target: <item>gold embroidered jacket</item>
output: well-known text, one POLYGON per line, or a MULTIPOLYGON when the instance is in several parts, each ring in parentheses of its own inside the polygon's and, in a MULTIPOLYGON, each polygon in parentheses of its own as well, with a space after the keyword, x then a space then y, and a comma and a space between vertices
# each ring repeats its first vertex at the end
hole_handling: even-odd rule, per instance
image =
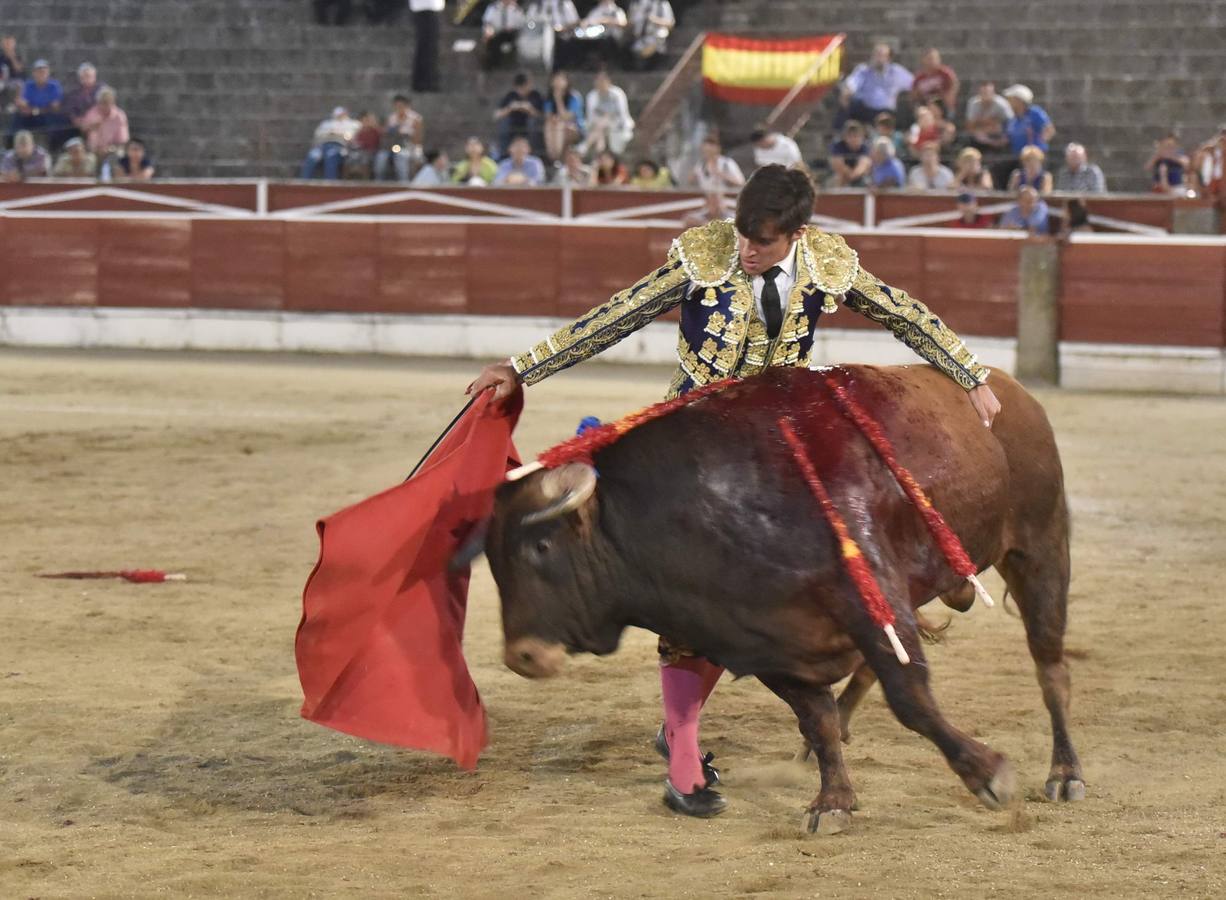
POLYGON ((669 310, 681 306, 681 321, 678 351, 680 366, 670 385, 669 398, 724 377, 753 375, 772 365, 808 366, 819 315, 838 311, 837 301, 889 329, 894 336, 968 390, 984 382, 988 374, 953 331, 922 303, 882 283, 860 267, 857 255, 840 236, 808 227, 799 242, 796 277, 779 334, 772 342, 755 307, 751 278, 740 269, 733 222, 725 219, 687 230, 674 241, 664 265, 511 361, 524 384, 531 384, 597 354, 669 310))

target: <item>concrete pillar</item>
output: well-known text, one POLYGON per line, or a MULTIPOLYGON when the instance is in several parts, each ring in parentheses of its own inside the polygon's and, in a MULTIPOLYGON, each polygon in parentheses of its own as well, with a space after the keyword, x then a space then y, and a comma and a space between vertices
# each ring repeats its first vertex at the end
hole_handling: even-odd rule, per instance
POLYGON ((1220 231, 1220 213, 1215 207, 1207 203, 1181 203, 1174 204, 1172 223, 1172 234, 1199 234, 1218 235, 1220 231))
POLYGON ((1059 316, 1060 246, 1050 238, 1027 239, 1022 245, 1019 266, 1018 311, 1017 374, 1018 379, 1059 385, 1059 316))

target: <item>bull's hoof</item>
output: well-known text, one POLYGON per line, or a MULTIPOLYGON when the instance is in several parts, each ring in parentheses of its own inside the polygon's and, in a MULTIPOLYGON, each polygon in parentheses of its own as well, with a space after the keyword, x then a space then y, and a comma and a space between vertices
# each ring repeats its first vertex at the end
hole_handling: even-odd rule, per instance
POLYGON ((1081 779, 1072 777, 1065 778, 1061 777, 1054 777, 1047 781, 1045 787, 1045 797, 1052 802, 1064 801, 1073 802, 1084 800, 1086 795, 1086 785, 1081 779))
POLYGON ((994 810, 1000 810, 1008 804, 1015 792, 1016 780, 1011 767, 1007 761, 1002 760, 1000 765, 987 785, 975 792, 979 800, 988 808, 994 810))
POLYGON ((852 822, 852 816, 849 810, 836 809, 827 811, 810 810, 807 814, 807 831, 821 836, 834 835, 850 829, 852 822))
POLYGON ((690 794, 682 794, 670 781, 666 781, 666 790, 663 798, 666 805, 676 813, 701 818, 712 818, 724 812, 727 806, 726 800, 717 792, 708 788, 699 789, 690 794))

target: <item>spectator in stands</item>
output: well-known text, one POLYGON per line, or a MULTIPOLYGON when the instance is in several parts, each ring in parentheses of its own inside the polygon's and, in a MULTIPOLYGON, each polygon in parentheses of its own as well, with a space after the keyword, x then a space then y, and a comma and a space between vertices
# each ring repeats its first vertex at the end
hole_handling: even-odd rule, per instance
POLYGON ((631 116, 625 91, 613 84, 607 70, 601 69, 595 76, 592 89, 587 96, 587 137, 583 145, 585 153, 596 153, 607 148, 620 155, 633 138, 635 123, 631 116))
POLYGON ((1016 204, 1004 213, 996 226, 1003 229, 1026 230, 1032 235, 1047 235, 1049 231, 1049 210, 1046 203, 1033 187, 1025 186, 1019 191, 1016 204))
POLYGON ((544 138, 547 160, 558 164, 563 158, 566 150, 583 139, 585 126, 584 102, 580 93, 572 88, 567 74, 559 69, 551 75, 548 95, 544 101, 544 138))
POLYGON ((958 154, 955 161, 953 189, 964 191, 993 190, 993 181, 991 175, 983 166, 981 152, 973 147, 965 147, 958 154))
POLYGON ((896 157, 895 145, 889 137, 879 136, 873 139, 870 152, 871 164, 869 175, 869 185, 875 189, 890 188, 899 188, 905 185, 907 177, 903 165, 896 157))
POLYGON ((591 173, 590 186, 595 187, 606 187, 621 186, 629 183, 629 172, 614 152, 606 149, 598 154, 591 173))
POLYGON ((1010 175, 1006 189, 1013 194, 1023 187, 1033 187, 1042 197, 1050 194, 1053 187, 1052 174, 1044 168, 1045 158, 1044 151, 1032 144, 1022 148, 1019 158, 1019 166, 1010 175))
POLYGON ((563 165, 556 170, 554 181, 559 184, 567 183, 578 186, 585 186, 590 183, 592 175, 591 167, 587 166, 578 150, 572 147, 566 151, 564 158, 563 165))
POLYGON ((867 146, 865 126, 859 120, 851 119, 844 124, 840 138, 831 145, 829 159, 833 175, 830 186, 837 187, 861 187, 867 184, 869 171, 872 163, 869 150, 867 146))
POLYGON ((458 163, 452 174, 452 179, 455 183, 473 186, 484 186, 492 183, 497 174, 498 164, 485 153, 485 144, 478 138, 474 136, 468 138, 465 144, 465 158, 458 163))
POLYGON ((0 114, 11 112, 10 105, 15 97, 19 95, 24 84, 26 72, 24 63, 18 52, 15 35, 5 35, 0 38, 0 114))
POLYGON ((312 147, 303 161, 299 175, 301 179, 317 178, 316 173, 322 163, 322 178, 329 180, 340 179, 343 163, 359 126, 358 122, 350 116, 345 107, 339 106, 333 109, 331 117, 322 121, 315 130, 312 147))
POLYGON ((602 65, 608 65, 616 61, 621 54, 628 24, 625 12, 614 0, 599 0, 584 19, 576 33, 578 41, 577 52, 580 60, 594 53, 600 60, 602 65))
POLYGON ((346 25, 352 15, 352 0, 312 0, 316 23, 322 25, 346 25))
POLYGON ((892 50, 888 44, 878 43, 873 48, 870 61, 856 66, 843 82, 840 89, 840 109, 834 122, 837 128, 849 118, 865 123, 870 123, 880 111, 896 111, 898 95, 912 88, 913 75, 902 66, 892 61, 892 50))
POLYGON ((413 178, 411 184, 415 187, 434 187, 446 185, 450 182, 448 171, 450 167, 450 162, 446 153, 436 149, 426 151, 424 158, 425 163, 413 178))
POLYGON ((667 167, 663 167, 651 159, 644 159, 635 164, 635 175, 631 180, 631 184, 638 189, 647 190, 661 190, 670 188, 672 184, 671 174, 667 167))
POLYGON ((383 135, 377 115, 367 110, 362 110, 357 117, 359 127, 354 136, 350 150, 346 157, 344 168, 345 178, 369 179, 373 177, 374 164, 380 149, 383 135))
POLYGON ((412 78, 412 88, 415 93, 436 92, 440 91, 438 67, 440 19, 444 8, 444 0, 407 0, 413 18, 415 43, 412 78))
POLYGON ((130 137, 127 115, 116 103, 116 95, 114 90, 105 86, 98 93, 96 105, 82 116, 79 127, 85 138, 87 149, 97 156, 100 165, 109 157, 120 153, 128 142, 130 137))
POLYGON ((986 154, 1007 151, 1009 140, 1005 129, 1014 117, 1013 111, 1009 102, 995 92, 995 83, 989 81, 981 83, 975 96, 970 99, 967 104, 965 126, 971 146, 986 154))
POLYGON ((754 164, 756 168, 771 164, 778 164, 790 168, 802 162, 802 154, 796 142, 788 136, 767 130, 766 125, 759 125, 749 136, 753 145, 754 164))
POLYGON ((539 157, 531 154, 531 146, 527 138, 521 135, 511 139, 508 156, 499 164, 494 181, 494 185, 516 185, 539 186, 545 182, 545 168, 539 157))
POLYGON ((482 33, 478 48, 478 60, 483 70, 490 70, 507 61, 515 61, 518 36, 526 21, 525 13, 516 0, 495 0, 486 7, 482 19, 482 33))
POLYGON ((1049 116, 1043 108, 1033 102, 1033 93, 1026 85, 1015 84, 1004 90, 1004 97, 1009 102, 1014 116, 1005 127, 1011 152, 1019 156, 1025 146, 1035 146, 1045 153, 1049 150, 1049 140, 1054 136, 1056 129, 1049 116))
POLYGON ((666 56, 668 39, 676 24, 675 15, 670 0, 632 0, 629 10, 629 41, 627 49, 627 62, 631 68, 644 70, 652 68, 666 56))
POLYGON ((547 62, 554 71, 571 67, 575 57, 575 43, 574 32, 580 21, 578 13, 572 0, 538 0, 529 4, 526 13, 527 19, 553 31, 553 40, 552 60, 547 62))
POLYGON ((141 139, 133 137, 127 144, 125 152, 111 169, 111 177, 116 181, 139 181, 146 182, 152 180, 156 171, 153 161, 146 153, 146 147, 141 139))
POLYGON ((78 86, 65 96, 63 110, 73 127, 80 133, 81 121, 87 112, 96 105, 98 93, 106 86, 98 81, 96 68, 90 62, 83 62, 77 69, 78 86))
POLYGON ((1186 189, 1185 174, 1190 164, 1188 156, 1182 151, 1177 134, 1170 132, 1154 143, 1154 151, 1143 168, 1152 176, 1152 191, 1158 193, 1183 193, 1186 189))
POLYGON ((402 94, 393 96, 393 109, 387 118, 381 140, 382 148, 376 153, 374 165, 374 179, 385 180, 388 176, 389 167, 394 168, 397 180, 401 182, 409 182, 412 166, 422 158, 422 147, 424 136, 424 121, 421 114, 412 109, 410 98, 402 94))
POLYGON ((498 143, 497 153, 500 157, 506 154, 512 140, 519 135, 528 139, 532 148, 538 148, 542 142, 543 98, 533 86, 531 76, 526 72, 520 72, 513 78, 513 87, 502 99, 494 116, 497 125, 498 143))
POLYGON ((709 133, 703 140, 700 149, 700 160, 691 173, 690 183, 708 194, 739 191, 745 182, 745 178, 738 164, 731 158, 722 154, 722 147, 718 137, 709 133))
POLYGON ((11 131, 22 129, 45 134, 52 149, 58 149, 67 137, 68 121, 62 110, 64 95, 59 81, 50 77, 50 64, 44 59, 38 59, 31 68, 31 78, 25 82, 21 94, 16 100, 17 111, 14 116, 11 131))
POLYGON ((908 149, 912 158, 919 159, 920 148, 928 144, 936 144, 939 148, 952 144, 957 131, 953 124, 945 120, 942 111, 936 103, 917 106, 915 113, 916 117, 907 134, 906 141, 908 149))
POLYGON ((895 157, 903 156, 907 151, 905 134, 896 128, 896 118, 893 112, 883 111, 874 118, 871 132, 868 136, 871 145, 877 137, 887 137, 894 145, 895 157))
POLYGON ((945 111, 955 110, 957 97, 959 90, 959 80, 953 69, 942 63, 940 52, 935 48, 929 48, 922 57, 920 67, 915 71, 911 91, 914 101, 918 104, 926 104, 936 100, 942 101, 945 111))
POLYGON ((21 130, 15 134, 12 148, 0 158, 0 181, 9 182, 19 182, 34 177, 46 177, 49 173, 49 157, 46 151, 35 143, 32 133, 27 130, 21 130))
POLYGON ((1065 150, 1065 166, 1057 175, 1055 181, 1056 190, 1065 192, 1085 194, 1106 192, 1105 178, 1100 166, 1088 162, 1087 153, 1083 145, 1076 143, 1069 143, 1065 150))
POLYGON ((977 199, 973 193, 965 191, 957 196, 957 206, 959 213, 959 217, 950 223, 950 227, 965 229, 979 229, 992 227, 993 221, 992 217, 980 211, 977 199))
POLYGON ((1200 187, 1201 195, 1221 205, 1226 199, 1226 181, 1224 181, 1224 170, 1226 170, 1226 124, 1222 124, 1216 137, 1199 146, 1193 158, 1192 168, 1200 187))
POLYGON ((63 152, 56 161, 52 172, 53 176, 59 178, 95 178, 98 171, 98 164, 97 157, 88 151, 83 140, 78 137, 70 138, 65 144, 63 152))
POLYGON ((919 147, 919 163, 909 171, 907 184, 908 188, 929 191, 941 191, 954 189, 954 173, 940 162, 939 146, 933 142, 919 147))

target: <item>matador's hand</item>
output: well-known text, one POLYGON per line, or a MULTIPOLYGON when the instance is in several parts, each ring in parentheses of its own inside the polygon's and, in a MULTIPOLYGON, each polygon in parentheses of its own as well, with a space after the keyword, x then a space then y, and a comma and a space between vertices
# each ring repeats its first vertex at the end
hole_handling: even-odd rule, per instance
POLYGON ((981 384, 968 392, 968 397, 978 416, 985 426, 990 428, 995 416, 1001 411, 1001 405, 991 389, 985 384, 981 384))
POLYGON ((509 363, 495 363, 485 367, 478 376, 468 387, 466 391, 467 395, 475 395, 489 387, 494 387, 494 401, 502 400, 513 392, 520 382, 518 374, 509 363))

